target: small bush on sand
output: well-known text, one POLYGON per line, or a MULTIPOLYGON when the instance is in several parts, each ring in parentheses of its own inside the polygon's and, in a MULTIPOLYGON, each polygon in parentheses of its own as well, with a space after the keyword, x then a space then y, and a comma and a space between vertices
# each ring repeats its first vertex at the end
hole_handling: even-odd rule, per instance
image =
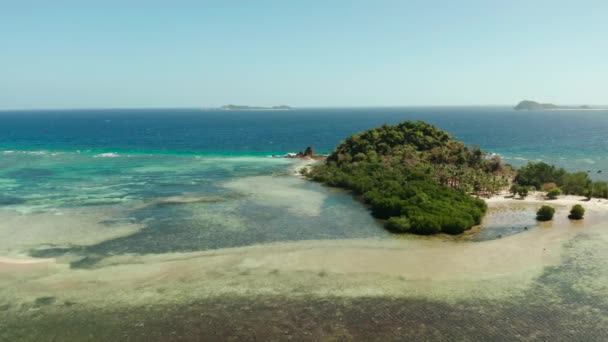
POLYGON ((577 204, 573 206, 570 212, 569 218, 573 220, 578 220, 583 219, 585 213, 585 209, 579 204, 577 204))
POLYGON ((537 217, 536 217, 538 221, 548 221, 552 220, 555 212, 555 208, 545 205, 544 204, 537 212, 537 217))
POLYGON ((562 194, 562 193, 561 189, 557 188, 556 188, 549 190, 547 193, 547 198, 550 199, 556 199, 557 197, 558 196, 562 194))

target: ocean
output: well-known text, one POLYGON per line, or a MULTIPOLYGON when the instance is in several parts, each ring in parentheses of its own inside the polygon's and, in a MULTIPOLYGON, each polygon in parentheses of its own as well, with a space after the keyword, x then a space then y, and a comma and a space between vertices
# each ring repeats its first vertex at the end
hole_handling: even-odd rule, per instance
POLYGON ((0 111, 0 147, 6 151, 71 152, 89 153, 202 155, 263 156, 298 151, 310 145, 322 153, 328 153, 342 140, 351 134, 387 123, 392 124, 407 120, 422 120, 438 126, 470 145, 477 145, 488 151, 493 152, 518 165, 531 160, 542 160, 573 169, 597 171, 607 166, 608 132, 608 111, 517 111, 503 107, 424 107, 416 108, 299 109, 288 111, 240 111, 168 109, 140 110, 0 111))
MULTIPOLYGON (((526 207, 492 211, 481 229, 462 238, 401 236, 387 233, 362 204, 345 192, 309 182, 292 174, 299 161, 277 157, 312 146, 317 153, 328 153, 347 136, 366 129, 407 120, 424 120, 453 134, 455 138, 501 156, 507 162, 519 167, 530 161, 545 161, 573 171, 587 171, 593 179, 608 180, 608 111, 517 111, 504 107, 415 107, 407 108, 355 108, 236 111, 184 109, 0 111, 0 258, 54 258, 57 274, 40 273, 26 281, 32 288, 17 286, 25 280, 0 272, 0 316, 12 321, 1 337, 13 339, 27 329, 38 331, 33 336, 62 336, 45 318, 59 317, 73 323, 75 312, 88 318, 80 332, 93 331, 109 339, 120 335, 103 335, 105 329, 111 332, 125 331, 124 323, 102 315, 116 312, 133 315, 125 322, 135 326, 139 321, 177 324, 177 318, 158 322, 164 310, 191 315, 217 310, 222 314, 210 319, 228 334, 231 328, 221 317, 252 308, 262 321, 271 306, 280 303, 292 308, 277 315, 288 321, 301 314, 313 321, 331 316, 328 311, 337 310, 351 316, 348 324, 355 324, 362 314, 354 309, 355 305, 393 315, 396 303, 378 298, 409 298, 401 304, 435 315, 438 311, 475 317, 481 322, 484 309, 499 317, 536 317, 546 309, 545 300, 564 300, 550 308, 555 316, 542 324, 561 324, 561 315, 575 305, 580 319, 588 319, 592 341, 606 317, 601 280, 608 276, 604 255, 584 256, 581 251, 599 243, 588 235, 571 240, 563 265, 546 255, 523 256, 540 241, 555 242, 545 231, 551 227, 534 222, 534 208, 526 207), (415 282, 405 284, 396 267, 409 255, 393 254, 411 250, 413 263, 428 259, 419 246, 433 246, 440 241, 448 244, 440 258, 451 259, 465 248, 479 261, 502 238, 513 236, 506 253, 520 254, 478 274, 469 264, 466 273, 451 275, 452 284, 440 279, 451 271, 437 259, 422 264, 439 273, 424 275, 415 282), (586 269, 599 280, 581 284, 577 267, 590 257, 594 266, 586 269), (349 299, 329 308, 326 298, 349 299), (483 298, 469 298, 470 288, 485 294, 483 298), (526 284, 525 297, 511 293, 526 284), (496 302, 506 305, 506 311, 492 311, 496 302), (305 265, 301 260, 316 261, 320 268, 305 265), (111 327, 98 325, 100 318, 112 323, 111 327), (316 309, 326 310, 324 314, 309 316, 316 309), (357 269, 378 269, 378 275, 357 269), (508 303, 525 303, 524 310, 508 303), (323 264, 340 256, 340 262, 323 264)), ((458 337, 501 338, 518 332, 533 335, 534 329, 523 322, 505 335, 497 334, 490 321, 483 321, 478 332, 456 331, 458 337)), ((570 229, 564 218, 550 232, 570 229)), ((182 333, 189 337, 200 335, 183 324, 182 333)), ((133 326, 140 339, 155 338, 133 326)), ((434 326, 441 333, 441 319, 435 317, 434 326)), ((85 335, 74 334, 75 341, 85 335)))

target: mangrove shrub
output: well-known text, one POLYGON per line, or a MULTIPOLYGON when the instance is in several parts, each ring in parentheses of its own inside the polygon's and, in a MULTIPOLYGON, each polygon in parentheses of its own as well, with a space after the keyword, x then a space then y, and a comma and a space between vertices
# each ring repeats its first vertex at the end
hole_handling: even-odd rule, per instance
POLYGON ((555 212, 555 209, 550 206, 544 205, 537 211, 537 215, 536 217, 538 221, 548 221, 552 220, 555 212))
POLYGON ((561 196, 562 192, 560 188, 553 188, 547 192, 547 198, 550 199, 556 199, 560 194, 561 196))
POLYGON ((585 213, 585 209, 579 204, 577 204, 573 206, 570 212, 569 218, 573 220, 578 220, 583 219, 585 213))

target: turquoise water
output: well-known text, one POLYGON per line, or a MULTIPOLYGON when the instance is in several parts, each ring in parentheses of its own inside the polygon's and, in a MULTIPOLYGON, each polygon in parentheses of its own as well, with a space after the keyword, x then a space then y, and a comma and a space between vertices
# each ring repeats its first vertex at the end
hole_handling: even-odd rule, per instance
POLYGON ((273 173, 284 169, 288 163, 283 160, 255 157, 198 156, 160 153, 112 153, 27 151, 5 152, 1 157, 2 170, 0 175, 5 197, 1 200, 4 205, 13 205, 16 210, 40 210, 58 207, 69 207, 104 204, 108 205, 198 192, 214 193, 222 190, 218 188, 217 183, 231 178, 273 173))
POLYGON ((45 213, 85 213, 103 208, 109 212, 99 223, 106 227, 134 224, 143 225, 144 229, 131 235, 89 246, 76 246, 36 249, 29 251, 30 255, 40 257, 59 256, 68 253, 78 253, 83 259, 72 262, 73 266, 87 266, 109 254, 185 252, 289 240, 381 236, 386 234, 369 215, 366 210, 349 196, 313 183, 303 181, 288 174, 294 162, 287 159, 251 156, 217 156, 170 153, 108 153, 44 152, 13 152, 2 155, 3 166, 0 176, 3 192, 1 209, 26 215, 41 215, 45 213), (277 203, 275 192, 286 190, 297 196, 312 196, 313 201, 300 203, 296 200, 277 203))

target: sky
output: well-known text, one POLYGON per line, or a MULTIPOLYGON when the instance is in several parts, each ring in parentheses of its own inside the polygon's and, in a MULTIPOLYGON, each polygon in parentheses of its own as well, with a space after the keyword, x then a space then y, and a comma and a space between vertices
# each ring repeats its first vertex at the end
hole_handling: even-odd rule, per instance
POLYGON ((608 104, 608 1, 507 1, 355 1, 325 0, 289 1, 167 1, 104 0, 94 1, 18 1, 0 0, 0 109, 66 108, 213 107, 229 104, 266 105, 285 104, 302 107, 382 106, 512 105, 524 99, 563 104, 608 104))

